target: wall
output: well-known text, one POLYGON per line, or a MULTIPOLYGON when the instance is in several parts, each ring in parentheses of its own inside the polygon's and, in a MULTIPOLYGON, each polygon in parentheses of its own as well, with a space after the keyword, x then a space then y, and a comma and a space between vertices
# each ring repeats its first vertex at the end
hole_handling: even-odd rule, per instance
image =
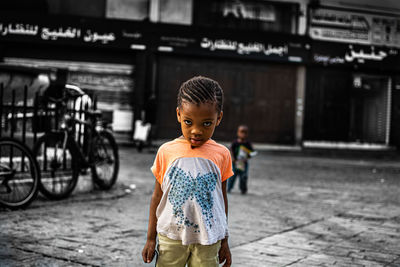
POLYGON ((175 24, 192 25, 192 18, 193 0, 150 0, 150 19, 152 22, 171 23, 175 24))
POLYGON ((81 0, 77 1, 73 0, 47 0, 48 8, 50 14, 74 15, 78 16, 97 17, 102 18, 105 16, 105 10, 106 0, 81 0))
MULTIPOLYGON (((192 10, 195 0, 150 0, 150 20, 153 22, 173 23, 180 24, 191 25, 193 21, 193 17, 192 10)), ((297 30, 300 35, 305 34, 306 28, 306 19, 307 5, 310 0, 283 0, 279 1, 272 1, 274 2, 291 3, 295 3, 299 4, 300 13, 297 30)))
POLYGON ((106 9, 106 18, 124 19, 131 20, 145 20, 149 18, 149 10, 150 0, 107 0, 106 9))
POLYGON ((319 0, 320 4, 326 6, 330 6, 341 7, 351 9, 362 10, 366 10, 376 12, 385 12, 395 14, 400 14, 400 1, 396 0, 378 0, 380 1, 372 0, 344 0, 346 1, 340 0, 319 0))

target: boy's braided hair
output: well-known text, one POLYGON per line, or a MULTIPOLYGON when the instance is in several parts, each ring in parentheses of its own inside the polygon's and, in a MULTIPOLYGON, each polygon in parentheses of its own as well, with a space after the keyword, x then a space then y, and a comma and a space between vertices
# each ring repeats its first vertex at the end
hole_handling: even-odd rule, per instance
POLYGON ((177 105, 179 109, 184 101, 198 105, 202 103, 207 103, 216 104, 217 112, 221 112, 223 108, 223 91, 220 85, 216 81, 206 77, 200 76, 196 76, 183 83, 179 89, 177 97, 177 105))

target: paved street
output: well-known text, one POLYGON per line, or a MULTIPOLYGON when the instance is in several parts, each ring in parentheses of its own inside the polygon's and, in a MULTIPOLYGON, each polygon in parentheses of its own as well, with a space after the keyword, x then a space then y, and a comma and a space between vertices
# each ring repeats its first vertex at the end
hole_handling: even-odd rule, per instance
MULTIPOLYGON (((366 157, 362 159, 315 156, 306 156, 296 152, 284 153, 262 151, 251 162, 249 186, 249 194, 242 196, 237 188, 229 196, 229 212, 230 242, 234 266, 400 266, 400 160, 372 158, 366 157)), ((15 211, 0 210, 0 266, 155 266, 142 263, 141 250, 145 242, 150 197, 155 180, 149 170, 155 154, 146 150, 140 154, 133 148, 121 147, 121 170, 118 184, 110 191, 75 192, 73 196, 64 201, 50 201, 40 197, 27 210, 15 211)), ((80 186, 89 182, 85 176, 80 182, 80 186)))

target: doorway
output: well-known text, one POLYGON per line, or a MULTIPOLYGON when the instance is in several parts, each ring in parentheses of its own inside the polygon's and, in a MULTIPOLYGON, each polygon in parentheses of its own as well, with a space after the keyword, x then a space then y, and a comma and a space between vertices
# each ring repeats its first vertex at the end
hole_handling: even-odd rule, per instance
POLYGON ((353 82, 350 107, 350 139, 353 141, 363 143, 389 144, 390 122, 391 96, 391 81, 389 77, 385 76, 377 76, 362 74, 353 74, 353 82))
POLYGON ((239 61, 218 59, 169 56, 161 56, 159 60, 158 86, 157 125, 157 138, 162 139, 174 138, 180 135, 180 130, 176 118, 176 96, 177 90, 182 82, 196 75, 202 75, 207 76, 218 81, 223 89, 225 97, 224 106, 224 117, 214 136, 215 140, 230 141, 235 138, 237 126, 241 124, 247 124, 251 132, 251 140, 255 142, 275 144, 294 144, 294 126, 297 66, 282 65, 260 62, 239 61))

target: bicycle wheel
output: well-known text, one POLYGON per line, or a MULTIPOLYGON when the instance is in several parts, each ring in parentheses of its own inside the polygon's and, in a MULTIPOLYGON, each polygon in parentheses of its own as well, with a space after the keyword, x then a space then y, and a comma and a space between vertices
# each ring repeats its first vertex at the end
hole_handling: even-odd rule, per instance
POLYGON ((72 155, 69 142, 65 142, 65 148, 64 145, 64 133, 47 133, 38 139, 33 150, 41 170, 41 178, 39 182, 39 188, 40 192, 50 199, 56 200, 63 199, 69 196, 76 186, 78 180, 79 172, 78 163, 73 155, 72 155))
POLYGON ((93 141, 93 145, 92 149, 93 153, 93 164, 91 168, 92 172, 92 176, 95 183, 102 189, 107 190, 111 188, 115 183, 118 175, 119 169, 119 162, 118 147, 114 138, 112 134, 108 131, 100 131, 93 141))
POLYGON ((5 137, 0 139, 0 204, 12 209, 27 207, 35 198, 37 196, 38 188, 38 184, 40 177, 40 173, 38 165, 30 149, 20 141, 10 138, 5 137))

